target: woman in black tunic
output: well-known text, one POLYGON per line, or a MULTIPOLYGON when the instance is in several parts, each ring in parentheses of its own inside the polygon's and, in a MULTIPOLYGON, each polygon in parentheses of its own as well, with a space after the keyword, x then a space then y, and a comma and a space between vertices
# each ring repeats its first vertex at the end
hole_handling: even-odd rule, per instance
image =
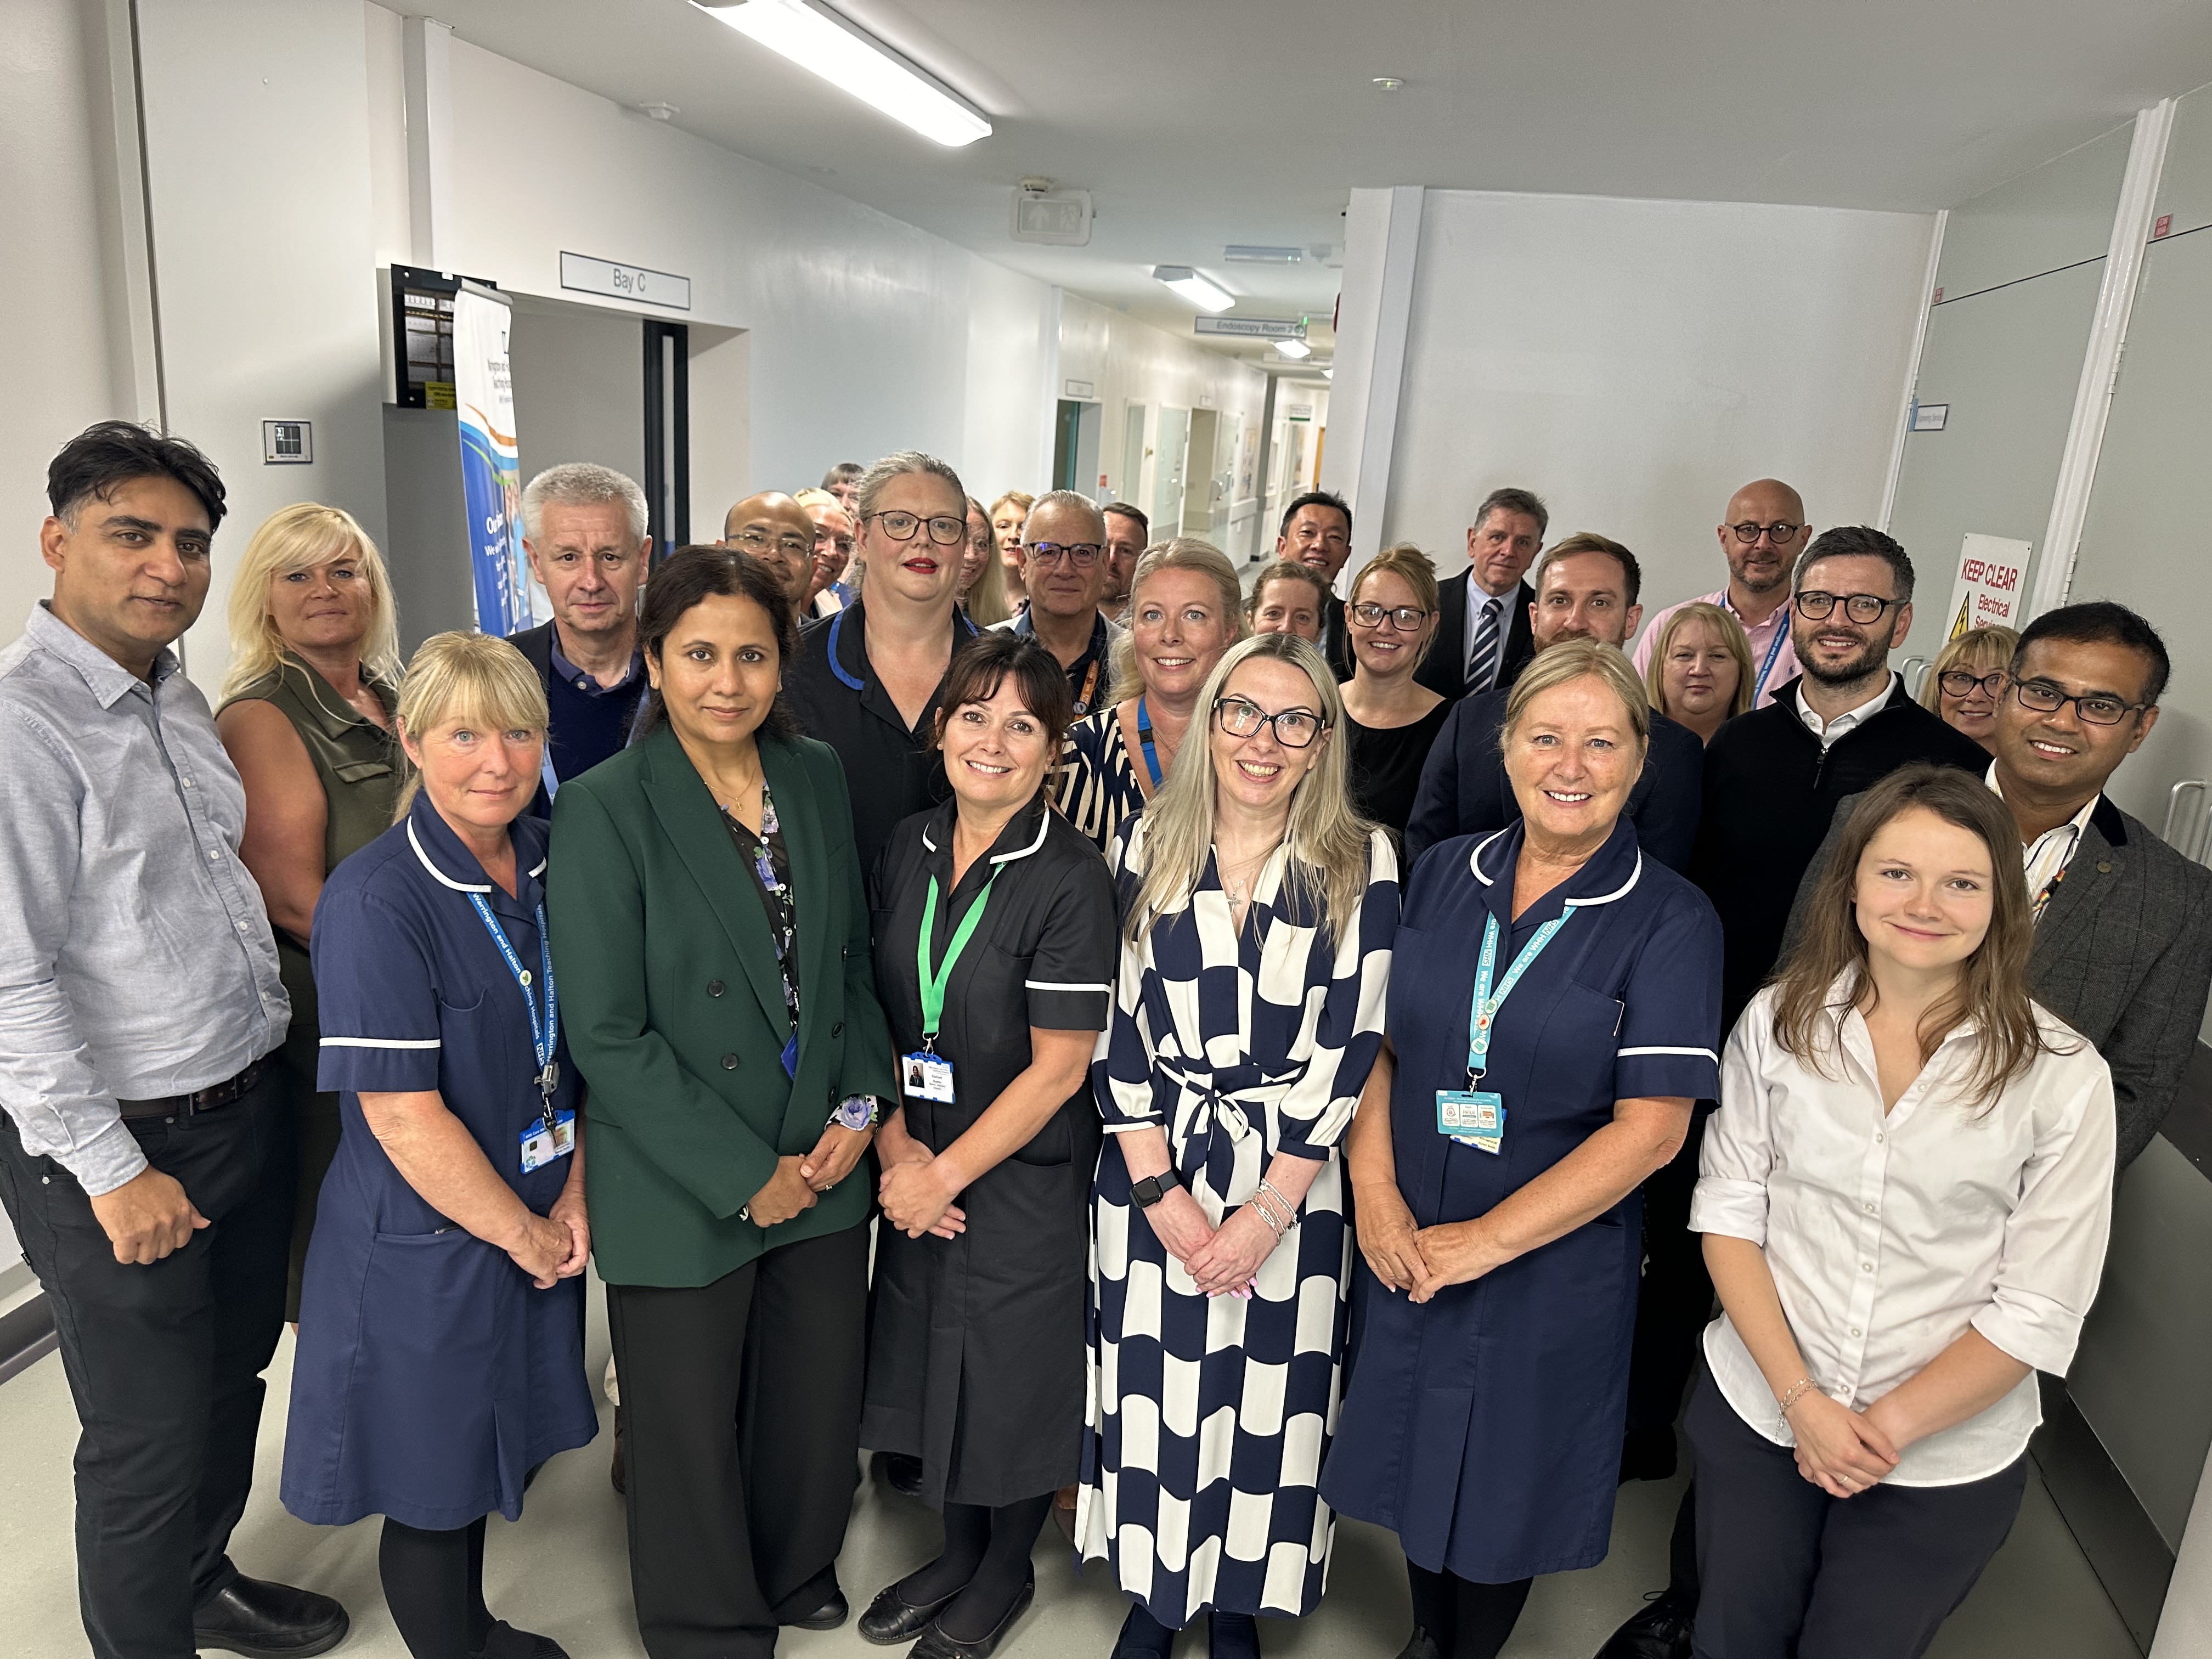
POLYGON ((1451 704, 1413 678, 1437 637, 1439 604, 1437 582, 1430 560, 1409 543, 1388 547, 1364 566, 1354 581, 1346 619, 1356 668, 1343 689, 1350 778, 1358 811, 1389 830, 1401 844, 1414 803, 1424 764, 1450 711, 1451 704))
POLYGON ((891 1027, 902 1098, 878 1139, 884 1171, 862 1443, 922 1461, 924 1498, 945 1514, 943 1554, 881 1592, 860 1622, 863 1637, 884 1645, 921 1635, 913 1652, 925 1659, 989 1655, 1034 1594, 1028 1559, 1055 1490, 1077 1479, 1084 1414, 1087 1199, 1103 1129, 1086 1079, 1096 1035, 1106 1027, 1116 944, 1112 884, 1093 844, 1048 805, 1044 781, 1071 720, 1066 677, 1051 653, 1027 637, 992 631, 955 654, 941 702, 938 738, 954 798, 898 825, 877 870, 873 934, 878 993, 891 1027))

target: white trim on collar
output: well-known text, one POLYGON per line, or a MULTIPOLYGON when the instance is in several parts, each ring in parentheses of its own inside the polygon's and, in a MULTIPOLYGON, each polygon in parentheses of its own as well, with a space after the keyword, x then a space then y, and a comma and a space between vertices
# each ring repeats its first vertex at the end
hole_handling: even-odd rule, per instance
POLYGON ((1510 833, 1513 826, 1510 825, 1487 836, 1475 845, 1470 854, 1470 869, 1476 879, 1486 885, 1494 884, 1494 880, 1482 872, 1480 861, 1480 854, 1495 841, 1510 833))
POLYGON ((406 826, 406 836, 421 866, 436 880, 449 889, 466 893, 489 893, 492 890, 490 884, 465 884, 453 879, 440 871, 428 857, 417 838, 415 826, 410 818, 406 826))
MULTIPOLYGON (((1587 907, 1607 903, 1621 898, 1632 890, 1640 879, 1643 859, 1639 849, 1629 878, 1624 884, 1611 893, 1586 898, 1571 898, 1563 902, 1567 907, 1587 907)), ((1494 879, 1485 873, 1480 863, 1481 853, 1495 841, 1510 833, 1513 826, 1510 825, 1484 838, 1471 850, 1469 861, 1471 871, 1476 879, 1486 886, 1494 884, 1494 879)))
POLYGON ((541 877, 550 863, 550 858, 542 858, 537 866, 526 872, 531 878, 535 878, 541 877))
POLYGON ((1042 846, 1048 831, 1051 809, 1048 807, 1041 816, 1037 835, 1028 846, 1002 854, 994 855, 990 861, 1002 866, 1005 863, 1029 856, 1037 851, 1042 846))
POLYGON ((1641 877, 1642 859, 1639 848, 1633 867, 1626 882, 1613 892, 1601 896, 1586 898, 1569 898, 1563 902, 1566 907, 1583 908, 1611 902, 1625 896, 1635 887, 1641 877))

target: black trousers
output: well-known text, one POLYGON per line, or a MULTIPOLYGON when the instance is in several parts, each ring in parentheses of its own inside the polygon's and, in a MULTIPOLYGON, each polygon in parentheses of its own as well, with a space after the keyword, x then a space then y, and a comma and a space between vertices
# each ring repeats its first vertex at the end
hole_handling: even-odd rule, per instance
POLYGON ((129 1125, 150 1164, 175 1178, 210 1225, 154 1265, 119 1264, 81 1185, 53 1160, 27 1155, 13 1121, 0 1114, 0 1196, 54 1312, 59 1349, 82 1430, 75 1458, 76 1537, 82 1620, 98 1659, 190 1659, 193 1608, 237 1577, 225 1551, 247 1501, 267 1367, 282 1329, 294 1186, 293 1127, 274 1066, 252 1091, 229 1105, 172 1122, 146 1119, 129 1125))
POLYGON ((1712 1316, 1714 1289, 1704 1262, 1700 1237, 1688 1230, 1691 1199, 1698 1177, 1703 1128, 1712 1103, 1699 1102, 1682 1146, 1671 1161, 1644 1181, 1644 1262, 1632 1346, 1626 1429, 1630 1432, 1666 1431, 1674 1424, 1696 1358, 1698 1339, 1712 1316))
POLYGON ((626 1501, 634 1595, 641 1637, 651 1659, 769 1659, 781 1623, 813 1613, 836 1589, 835 1561, 842 1548, 857 1478, 864 1368, 868 1232, 865 1225, 776 1249, 703 1288, 608 1286, 611 1331, 621 1381, 625 1431, 626 1501))
POLYGON ((1848 1499, 1834 1499, 1799 1474, 1792 1452, 1767 1440, 1743 1421, 1703 1368, 1684 1423, 1697 1458, 1697 1543, 1702 1586, 1693 1643, 1698 1659, 1917 1659, 1966 1595, 2008 1533, 2025 1492, 2027 1456, 1987 1479, 1942 1487, 1875 1486, 1848 1499))

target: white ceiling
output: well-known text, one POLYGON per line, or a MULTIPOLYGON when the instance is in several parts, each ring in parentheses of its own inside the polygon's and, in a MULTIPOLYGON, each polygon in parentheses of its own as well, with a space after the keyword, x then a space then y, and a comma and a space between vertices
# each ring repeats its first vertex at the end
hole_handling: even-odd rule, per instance
POLYGON ((1339 272, 1311 258, 1287 269, 1224 264, 1224 244, 1340 245, 1348 189, 1393 184, 1926 210, 1954 204, 2114 126, 2142 106, 2212 81, 2212 5, 2199 0, 837 0, 840 9, 991 114, 994 136, 950 151, 917 137, 679 0, 434 0, 434 14, 465 40, 625 105, 668 102, 684 130, 921 226, 997 261, 1186 334, 1194 310, 1149 278, 1154 263, 1195 265, 1239 295, 1236 315, 1329 317, 1339 272), (1046 248, 1009 240, 1009 198, 1024 174, 1092 191, 1097 218, 1087 248, 1046 248))

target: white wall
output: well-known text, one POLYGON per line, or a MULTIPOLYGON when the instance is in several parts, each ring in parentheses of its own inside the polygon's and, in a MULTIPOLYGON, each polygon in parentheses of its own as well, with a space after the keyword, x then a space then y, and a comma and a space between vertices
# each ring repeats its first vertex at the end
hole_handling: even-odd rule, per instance
MULTIPOLYGON (((1491 488, 1510 483, 1535 489, 1551 505, 1554 535, 1587 528, 1621 538, 1640 556, 1651 605, 1718 586, 1725 574, 1711 535, 1734 489, 1771 473, 1797 484, 1817 525, 1872 521, 1880 511, 1933 225, 1931 216, 1753 204, 1638 200, 1430 190, 1425 198, 1382 539, 1416 541, 1448 572, 1462 568, 1470 511, 1491 488)), ((1380 255, 1356 241, 1347 249, 1346 293, 1356 262, 1380 255)))

